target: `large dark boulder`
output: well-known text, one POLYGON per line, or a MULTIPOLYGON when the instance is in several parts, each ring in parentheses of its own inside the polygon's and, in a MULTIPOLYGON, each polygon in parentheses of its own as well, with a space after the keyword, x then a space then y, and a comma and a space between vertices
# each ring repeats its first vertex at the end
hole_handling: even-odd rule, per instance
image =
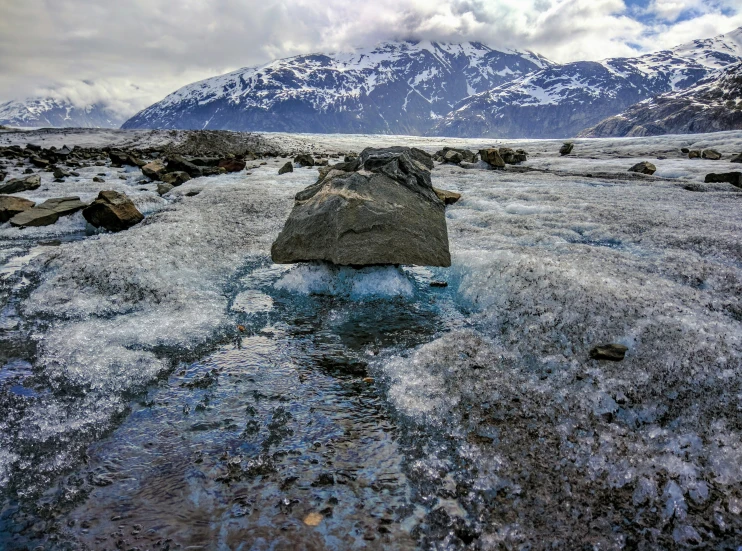
POLYGON ((11 179, 0 185, 0 194, 7 194, 33 190, 38 189, 42 183, 39 175, 35 174, 27 177, 11 179))
POLYGON ((491 166, 495 168, 505 168, 505 162, 500 154, 499 149, 495 148, 481 149, 479 153, 481 160, 487 163, 491 166))
POLYGON ((450 266, 444 201, 439 198, 432 186, 429 166, 433 163, 427 152, 403 147, 381 149, 365 149, 356 160, 323 169, 318 182, 298 193, 293 210, 271 250, 273 261, 279 263, 291 263, 313 261, 326 261, 341 265, 359 266, 393 264, 450 266))
POLYGON ((574 148, 574 144, 570 142, 565 142, 560 148, 559 152, 561 156, 565 156, 570 154, 573 150, 574 148))
POLYGON ((83 210, 83 215, 90 224, 98 228, 102 227, 109 231, 116 232, 124 230, 142 221, 144 217, 138 210, 130 199, 125 195, 115 191, 101 191, 95 201, 89 206, 83 210))
POLYGON ((0 196, 0 222, 6 222, 16 215, 32 208, 35 204, 34 202, 23 198, 11 196, 0 196))
POLYGON ((638 173, 649 175, 653 175, 657 170, 655 165, 647 161, 643 161, 632 166, 628 171, 638 173))
POLYGON ((715 173, 707 174, 705 178, 705 183, 729 183, 739 188, 742 188, 742 172, 730 172, 728 173, 715 173))

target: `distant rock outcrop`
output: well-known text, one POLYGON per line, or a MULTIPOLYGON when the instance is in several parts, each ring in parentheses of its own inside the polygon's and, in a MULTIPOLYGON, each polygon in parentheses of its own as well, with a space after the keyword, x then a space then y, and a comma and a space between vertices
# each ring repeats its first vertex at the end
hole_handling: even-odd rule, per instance
POLYGON ((384 149, 365 149, 357 160, 322 169, 319 181, 296 195, 296 203, 284 227, 270 251, 275 263, 325 261, 340 265, 360 266, 392 264, 450 266, 444 202, 432 187, 430 171, 434 163, 427 153, 413 148, 396 147, 384 149))

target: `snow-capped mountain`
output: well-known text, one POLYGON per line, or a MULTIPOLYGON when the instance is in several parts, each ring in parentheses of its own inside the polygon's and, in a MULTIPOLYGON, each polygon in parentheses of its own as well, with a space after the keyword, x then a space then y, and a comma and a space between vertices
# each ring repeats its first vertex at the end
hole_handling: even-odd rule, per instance
POLYGON ((742 61, 742 27, 732 32, 709 39, 695 41, 667 50, 632 58, 617 58, 596 62, 577 62, 550 66, 490 90, 465 99, 432 130, 430 134, 466 137, 501 137, 556 138, 570 137, 608 117, 619 113, 634 104, 664 93, 683 90, 714 74, 720 69, 742 61))
POLYGON ((425 41, 421 42, 388 42, 373 48, 357 49, 348 53, 303 55, 276 61, 254 68, 247 68, 186 86, 137 114, 124 124, 122 128, 223 129, 249 131, 329 132, 419 134, 426 132, 460 100, 553 64, 546 59, 528 51, 496 50, 479 43, 445 44, 425 41))
POLYGON ((10 101, 0 104, 0 124, 19 127, 73 127, 96 128, 118 128, 124 120, 101 105, 90 105, 82 108, 74 106, 70 101, 50 98, 31 98, 24 101, 10 101))
POLYGON ((580 133, 579 137, 646 136, 672 134, 702 133, 742 129, 742 64, 736 64, 711 76, 691 87, 678 92, 670 92, 636 104, 623 113, 604 120, 594 127, 580 133))

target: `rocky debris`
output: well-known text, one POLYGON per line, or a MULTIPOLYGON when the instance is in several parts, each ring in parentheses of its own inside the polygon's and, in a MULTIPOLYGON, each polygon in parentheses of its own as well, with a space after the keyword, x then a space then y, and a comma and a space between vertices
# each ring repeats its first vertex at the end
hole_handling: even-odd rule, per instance
POLYGON ((574 148, 574 144, 570 142, 565 142, 561 147, 559 151, 559 152, 561 156, 565 156, 571 154, 574 148))
POLYGON ((35 206, 35 202, 23 198, 4 195, 0 197, 0 223, 6 222, 16 215, 30 209, 35 206))
POLYGON ((623 360, 628 349, 626 346, 619 344, 612 343, 612 344, 597 346, 590 350, 590 358, 597 360, 605 360, 618 362, 623 360))
MULTIPOLYGON (((192 178, 200 177, 203 176, 203 169, 200 167, 187 160, 183 157, 179 155, 175 155, 168 158, 167 167, 167 173, 178 172, 185 172, 192 178)), ((166 183, 172 183, 171 181, 166 183)))
POLYGON ((729 183, 736 187, 742 188, 742 172, 730 172, 728 173, 711 173, 706 175, 705 179, 705 183, 729 183))
POLYGON ((60 216, 66 216, 83 209, 89 205, 81 201, 79 197, 75 196, 69 196, 71 197, 52 198, 45 201, 37 207, 52 210, 60 216))
POLYGON ((506 164, 516 165, 527 160, 527 153, 522 149, 514 150, 511 148, 503 147, 499 149, 499 153, 501 157, 506 164))
POLYGON ((138 158, 132 154, 127 153, 122 151, 115 150, 111 150, 108 154, 111 161, 114 166, 132 166, 142 168, 146 163, 138 158))
POLYGON ((298 193, 293 210, 271 250, 273 261, 279 263, 326 261, 339 265, 360 266, 392 264, 451 266, 445 217, 445 205, 433 190, 429 166, 433 161, 426 152, 404 147, 383 149, 365 149, 357 160, 333 166, 319 181, 298 193))
POLYGON ((715 150, 711 149, 707 149, 702 151, 701 155, 703 159, 712 160, 720 160, 722 156, 721 153, 715 150))
POLYGON ((157 188, 157 193, 161 196, 165 195, 167 193, 176 187, 171 184, 165 183, 158 183, 157 188))
POLYGON ((138 210, 130 199, 125 194, 110 190, 100 192, 96 200, 89 206, 83 210, 83 215, 88 222, 95 227, 102 227, 109 231, 116 232, 124 230, 142 221, 144 217, 138 210))
POLYGON ((160 180, 161 176, 166 173, 167 170, 165 164, 161 160, 157 159, 148 163, 143 166, 141 170, 144 175, 152 180, 156 181, 160 180))
POLYGON ((8 180, 8 181, 0 185, 0 194, 7 194, 33 190, 38 189, 41 184, 41 179, 38 173, 30 176, 8 180))
POLYGON ((246 166, 246 162, 244 160, 234 159, 224 159, 218 162, 218 168, 224 169, 228 173, 240 172, 244 170, 246 166))
POLYGON ((473 163, 477 161, 477 154, 469 150, 445 147, 443 149, 435 153, 432 158, 440 162, 452 164, 458 164, 462 162, 466 162, 473 163))
POLYGON ((281 175, 293 172, 293 163, 289 161, 289 162, 286 163, 279 169, 278 174, 281 175))
POLYGON ((97 176, 93 178, 93 182, 98 183, 104 183, 105 181, 104 179, 98 176, 97 176))
POLYGON ((454 192, 440 189, 433 187, 433 190, 441 201, 443 201, 445 205, 450 205, 455 203, 461 198, 461 194, 454 192))
POLYGON ((701 158, 701 153, 703 153, 699 150, 689 150, 688 154, 688 158, 691 159, 701 158))
POLYGON ((45 168, 50 166, 51 162, 47 160, 37 156, 32 156, 29 160, 32 164, 38 168, 45 168))
POLYGON ((44 208, 37 206, 22 212, 14 216, 10 220, 10 224, 15 227, 47 226, 56 223, 60 215, 52 209, 44 208))
POLYGON ((312 156, 308 154, 299 154, 294 158, 293 162, 298 165, 302 167, 312 167, 316 164, 312 156))
POLYGON ((479 151, 480 158, 491 166, 495 168, 505 168, 505 163, 500 154, 498 148, 487 148, 479 151))
POLYGON ((730 162, 735 163, 742 163, 742 153, 739 153, 731 158, 730 162))
POLYGON ((192 179, 187 172, 179 171, 176 172, 169 172, 161 176, 160 179, 163 183, 166 183, 174 186, 178 186, 192 179))
POLYGON ((636 164, 627 171, 649 175, 653 175, 656 171, 656 166, 649 162, 645 161, 636 164))

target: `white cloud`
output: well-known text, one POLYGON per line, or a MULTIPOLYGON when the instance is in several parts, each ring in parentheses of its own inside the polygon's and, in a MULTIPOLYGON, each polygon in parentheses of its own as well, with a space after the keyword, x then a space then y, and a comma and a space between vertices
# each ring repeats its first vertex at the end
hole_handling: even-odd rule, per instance
POLYGON ((478 40, 494 46, 534 50, 558 62, 637 54, 631 43, 646 51, 672 46, 690 39, 720 34, 742 25, 742 8, 737 0, 655 0, 634 20, 622 0, 376 0, 367 3, 350 0, 121 0, 114 2, 95 0, 0 0, 0 99, 18 98, 52 89, 80 103, 92 99, 109 104, 126 115, 164 97, 168 93, 189 82, 288 55, 342 49, 396 39, 426 39, 446 41, 478 40), (690 11, 698 15, 695 19, 678 21, 679 16, 690 11))

